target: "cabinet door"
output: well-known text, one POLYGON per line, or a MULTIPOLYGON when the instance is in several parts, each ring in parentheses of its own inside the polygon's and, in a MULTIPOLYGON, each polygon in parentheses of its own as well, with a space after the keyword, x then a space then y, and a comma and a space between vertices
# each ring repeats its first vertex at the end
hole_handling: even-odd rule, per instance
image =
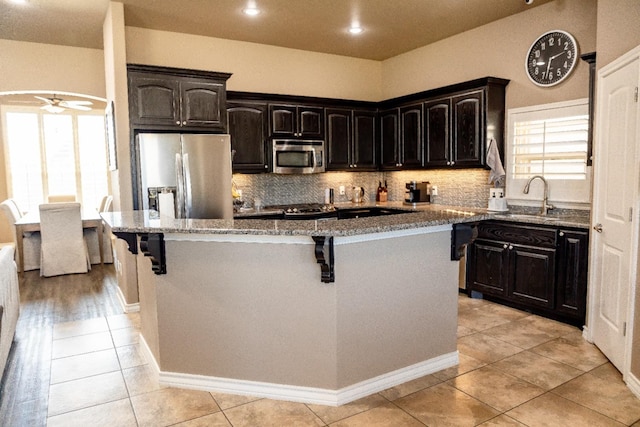
POLYGON ((330 170, 348 170, 353 167, 353 163, 351 151, 352 143, 351 145, 352 137, 351 118, 352 114, 351 110, 343 109, 326 109, 327 137, 327 163, 326 168, 330 170))
POLYGON ((181 94, 181 112, 182 126, 191 127, 200 127, 220 129, 226 131, 227 119, 224 111, 226 100, 224 84, 216 83, 204 82, 200 80, 188 80, 180 82, 181 94))
POLYGON ((556 250, 509 244, 509 272, 507 296, 512 300, 529 305, 551 309, 554 305, 555 256, 556 250))
POLYGON ((588 260, 588 232, 560 230, 559 236, 558 263, 558 273, 556 283, 556 311, 576 318, 584 320, 586 311, 587 280, 588 260))
POLYGON ((357 110, 353 112, 353 162, 359 170, 373 171, 377 169, 377 150, 376 113, 373 111, 367 111, 357 110))
POLYGON ((298 112, 297 116, 298 124, 298 136, 305 138, 320 139, 324 138, 324 108, 308 107, 298 107, 298 112))
POLYGON ((279 137, 283 136, 294 137, 297 133, 297 109, 295 106, 277 105, 269 105, 270 119, 271 135, 279 137))
POLYGON ((401 149, 400 162, 403 168, 419 168, 423 166, 423 151, 424 143, 422 134, 423 130, 422 121, 423 114, 422 109, 422 103, 400 108, 401 141, 400 144, 401 149))
POLYGON ((381 167, 384 169, 397 169, 401 166, 399 159, 399 113, 398 109, 391 109, 380 113, 380 123, 381 129, 380 133, 381 137, 381 167))
POLYGON ((467 288, 492 295, 503 297, 507 295, 507 287, 508 251, 506 243, 477 239, 469 248, 467 271, 467 288))
POLYGON ((174 79, 166 79, 158 77, 151 77, 141 76, 135 73, 130 73, 129 80, 130 114, 133 125, 149 125, 176 126, 180 125, 180 113, 179 104, 180 100, 179 91, 179 83, 174 79))
POLYGON ((233 157, 233 172, 252 173, 269 172, 269 148, 267 144, 268 121, 266 104, 234 102, 228 102, 227 106, 228 124, 232 150, 236 151, 233 157))
POLYGON ((440 166, 446 166, 450 164, 451 152, 451 123, 450 119, 451 115, 451 98, 445 98, 428 102, 424 104, 425 151, 425 166, 429 167, 440 166))
POLYGON ((452 137, 453 145, 452 161, 455 166, 482 166, 484 157, 483 149, 484 137, 483 130, 484 126, 482 113, 483 109, 483 91, 476 91, 470 93, 458 96, 452 98, 453 120, 453 133, 452 137))

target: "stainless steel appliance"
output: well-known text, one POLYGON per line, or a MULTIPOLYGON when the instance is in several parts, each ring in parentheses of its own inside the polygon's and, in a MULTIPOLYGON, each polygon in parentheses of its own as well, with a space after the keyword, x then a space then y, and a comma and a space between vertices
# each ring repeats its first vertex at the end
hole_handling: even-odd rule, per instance
POLYGON ((140 178, 143 209, 159 210, 158 195, 162 192, 175 192, 175 205, 176 217, 181 218, 219 219, 233 219, 233 212, 231 186, 232 173, 231 168, 231 152, 229 135, 215 134, 182 134, 166 133, 162 134, 142 133, 137 136, 140 156, 140 178))
POLYGON ((429 203, 431 202, 431 186, 430 182, 422 182, 412 181, 405 184, 406 189, 404 203, 406 204, 429 203))
POLYGON ((305 140, 273 139, 273 172, 280 174, 308 174, 325 172, 325 156, 324 141, 320 140, 305 140))

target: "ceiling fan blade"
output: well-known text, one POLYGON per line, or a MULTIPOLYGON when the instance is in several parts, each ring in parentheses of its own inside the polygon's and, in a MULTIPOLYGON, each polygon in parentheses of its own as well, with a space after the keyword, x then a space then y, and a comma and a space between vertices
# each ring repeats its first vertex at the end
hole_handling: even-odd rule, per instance
POLYGON ((82 100, 64 100, 66 101, 61 101, 61 104, 65 104, 69 106, 74 105, 92 105, 94 104, 90 101, 82 100))
POLYGON ((47 103, 48 104, 53 104, 53 103, 52 99, 45 98, 40 96, 33 96, 36 98, 47 103))
POLYGON ((59 104, 61 105, 59 106, 63 107, 77 110, 86 111, 90 111, 93 110, 89 107, 83 105, 69 104, 63 102, 59 104))

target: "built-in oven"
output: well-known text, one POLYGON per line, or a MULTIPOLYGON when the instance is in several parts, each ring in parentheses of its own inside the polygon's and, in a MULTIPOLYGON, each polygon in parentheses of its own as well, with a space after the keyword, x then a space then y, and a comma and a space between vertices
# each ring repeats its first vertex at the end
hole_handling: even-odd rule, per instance
POLYGON ((320 140, 302 140, 280 139, 273 139, 273 172, 280 174, 308 174, 325 172, 325 154, 324 141, 320 140))

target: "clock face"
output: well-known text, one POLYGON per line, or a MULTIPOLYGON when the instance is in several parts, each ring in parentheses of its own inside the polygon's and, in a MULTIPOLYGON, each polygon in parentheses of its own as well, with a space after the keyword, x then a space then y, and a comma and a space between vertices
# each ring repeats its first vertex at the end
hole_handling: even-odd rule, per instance
POLYGON ((578 54, 576 41, 570 34, 564 31, 556 30, 545 33, 539 37, 532 45, 529 50, 526 60, 525 66, 527 74, 531 81, 537 85, 546 87, 555 85, 563 81, 572 71, 576 63, 577 54, 578 54))

